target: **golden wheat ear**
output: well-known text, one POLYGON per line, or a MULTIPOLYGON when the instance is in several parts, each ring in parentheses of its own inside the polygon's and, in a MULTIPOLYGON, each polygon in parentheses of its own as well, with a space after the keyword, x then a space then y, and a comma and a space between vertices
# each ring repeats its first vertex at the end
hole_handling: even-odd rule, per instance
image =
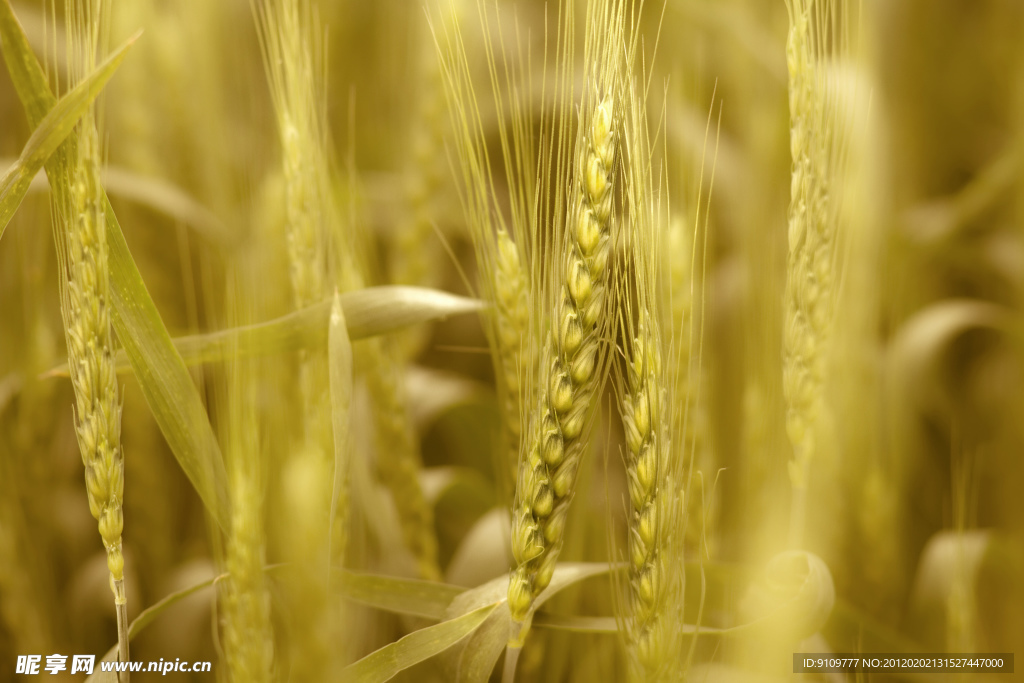
MULTIPOLYGON (((121 406, 114 359, 115 347, 110 308, 109 254, 106 239, 105 199, 101 183, 102 151, 99 129, 101 117, 95 104, 82 116, 75 145, 65 145, 68 162, 64 182, 66 203, 54 205, 54 232, 60 269, 61 308, 65 327, 71 380, 75 395, 75 426, 85 472, 86 488, 90 511, 96 520, 106 554, 118 625, 118 656, 121 661, 128 661, 127 596, 124 583, 124 557, 122 551, 124 472, 124 461, 121 443, 121 406)), ((66 3, 68 75, 77 82, 95 69, 99 56, 106 47, 106 2, 66 3)))
POLYGON ((549 333, 537 383, 539 398, 520 464, 512 524, 512 548, 517 567, 513 570, 508 591, 508 605, 517 627, 510 644, 517 649, 525 636, 533 603, 551 581, 562 545, 567 515, 576 484, 576 475, 588 444, 586 426, 607 369, 604 335, 610 326, 610 283, 614 195, 621 121, 620 85, 624 4, 617 2, 598 2, 588 8, 587 59, 592 70, 584 99, 570 179, 561 180, 570 200, 567 207, 562 248, 551 267, 554 274, 552 292, 556 293, 549 333))
POLYGON ((831 343, 834 304, 839 282, 836 264, 836 250, 839 237, 834 178, 842 151, 843 122, 837 119, 828 81, 828 71, 839 47, 829 43, 829 35, 845 17, 833 0, 788 0, 790 27, 787 44, 787 61, 789 72, 790 143, 792 162, 791 192, 788 223, 788 255, 784 299, 783 362, 783 390, 786 406, 786 431, 793 449, 789 470, 793 493, 791 515, 790 545, 797 548, 803 544, 806 502, 811 463, 821 450, 820 436, 829 409, 824 394, 826 361, 831 343))

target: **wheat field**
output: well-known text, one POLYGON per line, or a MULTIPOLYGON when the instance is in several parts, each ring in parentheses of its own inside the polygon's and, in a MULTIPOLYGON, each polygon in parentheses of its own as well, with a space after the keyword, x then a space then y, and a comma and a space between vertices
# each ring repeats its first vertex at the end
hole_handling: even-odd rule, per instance
POLYGON ((1020 680, 1011 663, 1002 673, 894 670, 795 672, 801 658, 1007 658, 1024 651, 1024 5, 1004 0, 0 0, 0 680, 249 681, 663 682, 1020 680), (93 670, 72 670, 73 655, 93 655, 93 670))

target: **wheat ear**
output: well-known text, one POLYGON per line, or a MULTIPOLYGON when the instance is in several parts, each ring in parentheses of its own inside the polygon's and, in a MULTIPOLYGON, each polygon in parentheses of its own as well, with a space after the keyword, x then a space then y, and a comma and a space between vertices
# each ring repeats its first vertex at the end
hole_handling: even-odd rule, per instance
POLYGON ((675 624, 682 620, 685 575, 682 539, 674 537, 685 529, 685 493, 692 454, 688 431, 692 393, 688 384, 692 347, 692 251, 680 247, 693 243, 681 220, 670 223, 662 206, 662 176, 653 171, 655 161, 649 138, 646 93, 635 76, 627 83, 623 136, 625 259, 617 281, 623 293, 619 298, 626 373, 618 373, 621 415, 626 447, 628 544, 627 613, 623 623, 631 678, 638 681, 670 680, 679 668, 681 644, 675 624), (661 248, 663 238, 668 237, 670 249, 667 255, 661 248), (635 298, 626 294, 635 290, 635 298))
MULTIPOLYGON (((64 181, 68 186, 66 205, 55 208, 55 236, 61 273, 60 288, 71 379, 76 399, 75 408, 76 435, 83 460, 90 513, 98 520, 98 528, 106 552, 111 588, 114 596, 119 635, 118 649, 120 661, 128 661, 127 622, 127 600, 124 582, 124 558, 122 552, 124 465, 120 441, 121 409, 114 360, 114 340, 109 311, 110 293, 106 231, 105 200, 100 180, 101 152, 95 104, 83 117, 78 127, 77 145, 68 150, 69 166, 64 181)), ((100 0, 83 4, 67 2, 65 9, 67 22, 69 73, 80 78, 94 68, 105 33, 102 23, 107 11, 100 0)))
POLYGON ((414 555, 419 573, 424 579, 439 580, 441 575, 438 563, 436 536, 431 508, 424 496, 418 477, 421 465, 417 441, 408 417, 403 389, 396 364, 379 342, 373 341, 359 351, 363 363, 371 368, 366 377, 374 407, 375 434, 379 477, 390 492, 396 507, 405 545, 414 555))
MULTIPOLYGON (((262 511, 264 478, 264 458, 260 450, 259 430, 254 428, 260 422, 252 398, 257 395, 259 387, 255 379, 255 362, 238 361, 228 365, 227 371, 229 388, 226 409, 228 426, 225 437, 232 501, 231 525, 226 551, 226 566, 231 578, 225 590, 227 594, 224 607, 224 639, 225 657, 233 680, 257 683, 270 680, 273 658, 273 633, 270 616, 270 598, 264 574, 266 547, 265 525, 262 511)), ((231 283, 228 296, 229 302, 238 302, 238 292, 251 290, 231 283)))
POLYGON ((326 290, 326 232, 323 222, 327 172, 324 148, 326 140, 321 111, 323 99, 319 47, 308 3, 297 0, 252 0, 277 117, 278 132, 282 149, 282 164, 286 190, 287 230, 287 246, 293 295, 296 307, 301 308, 323 301, 326 290))
POLYGON ((663 537, 665 532, 662 500, 666 474, 666 434, 662 426, 661 407, 663 403, 660 344, 648 312, 643 309, 629 360, 627 392, 623 396, 621 410, 628 451, 627 478, 631 507, 628 544, 630 599, 631 611, 629 629, 631 659, 645 672, 656 671, 663 661, 664 645, 668 639, 663 611, 663 537))
POLYGON ((564 527, 585 442, 580 437, 598 385, 601 361, 599 324, 606 312, 613 176, 616 156, 615 97, 609 92, 593 108, 582 129, 586 137, 585 152, 579 156, 575 174, 580 190, 568 225, 569 245, 562 269, 563 285, 560 300, 556 307, 546 353, 545 374, 537 424, 530 438, 529 451, 521 464, 513 517, 512 549, 517 566, 512 575, 508 592, 509 606, 514 620, 524 621, 536 596, 550 583, 562 542, 564 527))
POLYGON ((528 372, 532 369, 528 344, 530 325, 529 296, 528 278, 523 269, 518 248, 506 231, 500 230, 497 237, 496 270, 493 276, 493 289, 495 296, 496 353, 502 374, 500 391, 505 425, 507 432, 508 462, 512 472, 512 482, 516 477, 522 429, 522 388, 520 380, 521 373, 528 372))
POLYGON ((99 522, 99 530, 107 552, 108 567, 115 582, 123 581, 123 558, 121 551, 123 476, 123 456, 120 446, 120 426, 121 410, 113 358, 113 335, 110 322, 105 219, 101 188, 98 181, 98 136, 94 130, 83 129, 79 137, 79 157, 70 182, 72 206, 67 208, 71 217, 67 239, 67 279, 65 291, 66 311, 65 316, 71 376, 76 396, 76 430, 85 468, 90 511, 99 522))
POLYGON ((835 124, 830 120, 825 80, 825 52, 822 44, 833 9, 832 0, 787 0, 790 22, 787 50, 792 164, 791 195, 788 224, 788 253, 784 305, 783 365, 783 390, 786 406, 786 430, 793 449, 789 472, 793 491, 790 542, 795 548, 802 544, 807 489, 811 462, 816 452, 815 435, 824 410, 823 386, 835 291, 834 263, 837 230, 830 198, 830 177, 835 161, 833 139, 835 124))

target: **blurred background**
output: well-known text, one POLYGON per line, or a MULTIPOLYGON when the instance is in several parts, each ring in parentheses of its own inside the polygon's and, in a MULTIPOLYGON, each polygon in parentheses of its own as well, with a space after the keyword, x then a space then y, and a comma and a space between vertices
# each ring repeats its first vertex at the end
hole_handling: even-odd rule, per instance
MULTIPOLYGON (((1024 6, 1016 0, 865 0, 849 10, 850 56, 832 68, 852 111, 842 217, 843 258, 826 392, 833 411, 809 488, 807 548, 825 560, 835 582, 836 603, 814 651, 1024 652, 1024 345, 1024 180, 1020 175, 1024 118, 1024 6)), ((787 10, 783 0, 647 0, 642 21, 660 155, 674 210, 695 222, 698 203, 708 211, 700 473, 689 555, 706 568, 703 625, 725 628, 742 624, 745 586, 786 543, 790 498, 781 357, 791 159, 786 60, 787 10)), ((275 242, 283 189, 275 119, 251 7, 245 0, 114 1, 111 44, 145 30, 102 97, 108 193, 141 274, 172 337, 222 329, 233 319, 225 291, 232 258, 256 250, 263 272, 246 297, 250 319, 267 320, 291 311, 286 258, 275 242)), ((450 120, 431 24, 457 13, 470 55, 486 40, 522 45, 536 74, 544 68, 543 35, 556 9, 538 1, 496 2, 505 17, 483 36, 473 2, 313 2, 322 28, 330 154, 338 173, 334 190, 358 243, 367 284, 414 284, 474 296, 477 270, 456 183, 450 120)), ((116 639, 104 554, 86 500, 67 379, 42 375, 66 360, 47 186, 40 181, 18 211, 0 243, 0 663, 0 681, 9 677, 19 653, 104 653, 116 639)), ((447 582, 472 587, 501 574, 509 564, 501 514, 512 497, 500 466, 501 416, 485 333, 477 316, 462 316, 395 335, 393 353, 422 461, 421 484, 433 511, 440 566, 447 582)), ((122 381, 125 466, 124 541, 130 617, 171 593, 223 572, 223 548, 128 373, 122 381)), ((603 562, 624 553, 624 480, 617 413, 605 410, 570 516, 565 559, 603 562)), ((133 659, 219 659, 214 591, 207 589, 168 609, 133 645, 133 659)), ((552 631, 522 658, 522 681, 605 680, 624 666, 611 636, 552 631)), ((771 668, 731 639, 700 640, 692 680, 750 680, 771 668)), ((49 2, 11 3, 41 60, 63 65, 61 7, 54 36, 49 2)), ((14 162, 31 131, 5 68, 0 76, 0 167, 14 162)), ((413 630, 409 620, 368 610, 352 613, 362 655, 413 630)), ((579 614, 613 614, 613 582, 599 580, 561 595, 559 609, 579 614)), ((366 531, 356 535, 353 569, 413 575, 366 531)), ((191 369, 217 427, 218 368, 191 369)), ((258 415, 271 414, 286 399, 270 384, 254 398, 258 415)), ((446 679, 426 664, 405 673, 407 680, 446 679)), ((489 92, 481 92, 482 116, 495 127, 489 92)), ((272 359, 273 372, 293 372, 294 360, 272 359)), ((500 187, 497 129, 488 127, 500 187)))

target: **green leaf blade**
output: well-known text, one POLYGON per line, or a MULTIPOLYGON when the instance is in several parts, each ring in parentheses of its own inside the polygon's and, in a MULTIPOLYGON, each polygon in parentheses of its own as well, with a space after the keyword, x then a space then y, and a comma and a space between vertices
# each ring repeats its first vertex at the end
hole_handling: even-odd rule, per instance
MULTIPOLYGON (((185 365, 189 367, 210 363, 305 350, 320 350, 328 341, 327 328, 333 302, 328 300, 268 321, 216 332, 172 338, 172 342, 185 365)), ((383 286, 368 288, 340 294, 339 298, 349 340, 356 341, 396 331, 415 323, 478 310, 484 305, 479 301, 424 288, 383 286), (413 312, 411 300, 419 300, 422 306, 413 312)), ((133 367, 124 351, 119 351, 115 360, 118 373, 133 367)), ((69 376, 68 366, 64 364, 47 372, 45 376, 69 376)))
POLYGON ((451 620, 416 631, 374 652, 346 668, 343 674, 343 679, 366 683, 380 683, 391 679, 400 672, 447 650, 475 631, 491 614, 498 606, 492 604, 478 609, 451 620))
POLYGON ((355 602, 387 611, 437 620, 444 620, 449 606, 453 600, 465 591, 463 588, 446 584, 415 579, 408 579, 347 571, 342 574, 340 589, 344 597, 355 602))
POLYGON ((33 178, 72 131, 121 64, 129 49, 137 39, 136 35, 120 47, 93 72, 55 104, 34 129, 19 158, 0 180, 0 238, 28 191, 33 178))
POLYGON ((113 325, 152 413, 177 460, 213 517, 225 528, 229 520, 229 502, 226 472, 220 451, 198 392, 164 325, 135 264, 111 207, 107 201, 106 210, 113 325))
POLYGON ((50 90, 47 78, 32 50, 22 27, 13 11, 9 0, 3 0, 0 4, 0 47, 17 93, 25 109, 31 128, 35 129, 56 104, 57 100, 50 90))

